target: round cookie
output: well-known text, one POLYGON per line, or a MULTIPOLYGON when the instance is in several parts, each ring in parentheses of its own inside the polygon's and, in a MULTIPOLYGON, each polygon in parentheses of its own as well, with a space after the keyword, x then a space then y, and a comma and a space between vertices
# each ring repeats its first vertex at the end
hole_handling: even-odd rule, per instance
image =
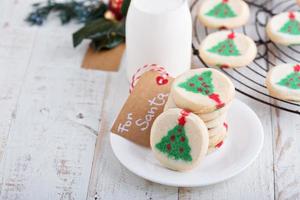
POLYGON ((207 68, 202 68, 198 69, 190 70, 181 75, 174 80, 171 89, 171 93, 174 101, 177 106, 184 109, 193 111, 194 112, 200 114, 212 112, 223 107, 233 100, 235 93, 235 89, 233 84, 229 78, 222 73, 215 69, 207 68))
POLYGON ((249 37, 245 35, 240 33, 236 33, 229 31, 220 31, 213 33, 209 34, 202 42, 199 48, 199 55, 207 65, 224 68, 235 68, 245 66, 251 63, 255 58, 257 53, 257 49, 255 44, 253 40, 249 37))
POLYGON ((267 26, 266 30, 267 34, 272 41, 279 44, 286 45, 300 44, 300 13, 298 12, 285 12, 277 15, 271 18, 268 23, 267 26))
MULTIPOLYGON (((223 107, 214 111, 209 113, 199 114, 195 112, 193 113, 199 116, 204 122, 207 122, 212 120, 223 114, 228 111, 231 104, 231 102, 230 102, 223 107)), ((176 104, 174 102, 172 95, 170 95, 164 107, 164 111, 165 111, 172 108, 178 108, 176 104)))
POLYGON ((272 96, 285 100, 297 101, 300 102, 300 64, 282 64, 272 68, 268 73, 266 80, 266 84, 270 94, 272 96))
POLYGON ((206 155, 208 147, 208 133, 204 123, 199 117, 192 113, 189 113, 183 110, 179 109, 170 109, 158 116, 155 120, 151 129, 150 142, 152 150, 155 156, 160 162, 164 166, 170 169, 179 171, 183 171, 191 169, 197 166, 197 165, 203 158, 206 155))
POLYGON ((225 111, 225 113, 214 119, 210 121, 206 122, 205 121, 205 125, 206 125, 208 129, 210 129, 223 125, 226 120, 227 113, 225 111))
POLYGON ((209 136, 209 148, 211 147, 215 147, 215 146, 226 138, 228 134, 228 132, 225 128, 225 130, 221 131, 217 134, 212 136, 209 136))
POLYGON ((222 115, 228 111, 232 102, 227 103, 224 107, 223 107, 215 111, 209 113, 203 114, 199 114, 195 113, 205 122, 208 122, 222 115))
POLYGON ((228 130, 228 125, 225 121, 224 123, 214 128, 208 129, 209 138, 213 137, 220 134, 225 134, 228 130))
POLYGON ((244 1, 240 0, 204 0, 201 5, 199 9, 199 13, 198 16, 200 21, 206 26, 212 28, 223 28, 230 29, 242 26, 247 23, 248 20, 250 15, 249 6, 244 1))

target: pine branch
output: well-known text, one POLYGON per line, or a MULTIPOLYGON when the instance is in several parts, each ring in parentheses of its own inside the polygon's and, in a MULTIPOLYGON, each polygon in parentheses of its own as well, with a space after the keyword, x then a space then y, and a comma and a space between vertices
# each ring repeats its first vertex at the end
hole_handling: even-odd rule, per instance
POLYGON ((78 2, 74 1, 63 3, 57 3, 52 0, 48 0, 45 5, 38 3, 33 5, 34 9, 28 16, 26 19, 26 21, 33 25, 42 25, 47 19, 48 15, 52 12, 57 12, 62 24, 69 23, 73 19, 81 23, 85 23, 104 16, 105 11, 107 10, 107 6, 103 3, 99 3, 99 1, 91 0, 83 2, 78 2))
POLYGON ((102 18, 100 18, 100 19, 92 21, 88 23, 82 28, 73 34, 73 46, 75 47, 79 45, 84 39, 91 39, 92 41, 92 46, 95 50, 99 51, 105 49, 110 49, 115 47, 121 43, 125 41, 125 21, 123 20, 120 22, 113 21, 102 18))

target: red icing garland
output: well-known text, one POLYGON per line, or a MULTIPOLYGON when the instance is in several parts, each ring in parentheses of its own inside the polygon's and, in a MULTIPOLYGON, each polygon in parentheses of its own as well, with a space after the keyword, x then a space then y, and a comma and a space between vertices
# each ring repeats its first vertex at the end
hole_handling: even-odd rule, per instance
POLYGON ((300 65, 298 64, 294 66, 294 72, 300 72, 300 65))
POLYGON ((216 104, 217 109, 219 109, 223 107, 224 107, 225 104, 221 101, 219 95, 214 93, 210 95, 209 94, 209 98, 216 102, 217 106, 216 104))
POLYGON ((220 142, 216 145, 215 146, 216 148, 220 148, 223 144, 223 141, 220 142))
POLYGON ((235 35, 233 31, 232 34, 231 32, 228 36, 228 39, 234 39, 235 37, 235 35))
POLYGON ((225 121, 223 124, 226 129, 227 132, 228 130, 228 125, 225 121))
POLYGON ((221 66, 220 64, 220 68, 226 69, 230 67, 226 64, 222 64, 221 66))
POLYGON ((186 122, 186 116, 188 116, 190 112, 185 110, 182 110, 181 113, 181 115, 178 120, 178 124, 182 126, 184 126, 186 122))
POLYGON ((290 20, 294 20, 295 18, 295 14, 293 12, 289 12, 289 18, 290 20))
POLYGON ((228 3, 229 0, 222 0, 222 3, 228 3))

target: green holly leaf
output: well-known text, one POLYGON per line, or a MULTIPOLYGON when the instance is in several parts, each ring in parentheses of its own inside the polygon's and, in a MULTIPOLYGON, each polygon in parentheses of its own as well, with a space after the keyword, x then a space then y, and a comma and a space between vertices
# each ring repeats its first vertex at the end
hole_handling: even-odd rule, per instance
POLYGON ((106 49, 111 49, 115 47, 124 42, 124 38, 121 36, 117 35, 115 36, 105 37, 101 39, 97 40, 93 40, 91 43, 92 48, 96 51, 100 51, 106 49))
POLYGON ((126 16, 128 11, 128 9, 130 5, 131 0, 123 0, 123 3, 121 8, 121 12, 123 16, 126 16))
POLYGON ((98 51, 104 49, 110 49, 125 41, 125 21, 118 22, 112 21, 102 18, 101 19, 95 20, 86 24, 85 26, 73 34, 73 46, 75 47, 79 45, 84 39, 91 39, 92 41, 92 47, 96 50, 98 51))

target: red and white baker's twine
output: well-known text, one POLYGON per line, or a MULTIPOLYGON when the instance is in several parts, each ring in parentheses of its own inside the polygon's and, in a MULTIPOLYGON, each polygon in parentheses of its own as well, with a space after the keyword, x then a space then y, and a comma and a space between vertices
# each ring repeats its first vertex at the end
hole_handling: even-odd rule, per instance
POLYGON ((138 80, 139 80, 143 73, 147 72, 148 71, 155 71, 159 72, 161 77, 163 78, 167 78, 169 75, 165 69, 163 69, 165 68, 156 64, 148 64, 143 66, 139 68, 138 68, 134 75, 133 74, 132 79, 130 84, 130 88, 129 92, 131 93, 133 90, 138 80))

